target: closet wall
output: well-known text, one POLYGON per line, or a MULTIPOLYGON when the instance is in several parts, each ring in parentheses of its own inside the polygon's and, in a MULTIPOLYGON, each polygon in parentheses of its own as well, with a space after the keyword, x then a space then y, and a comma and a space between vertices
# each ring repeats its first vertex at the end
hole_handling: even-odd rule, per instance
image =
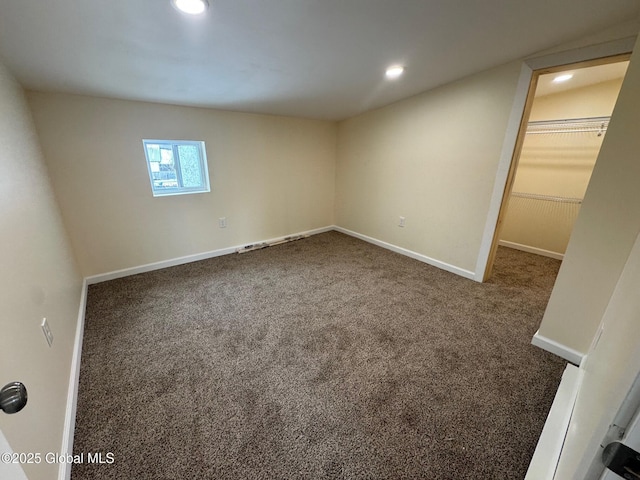
POLYGON ((535 98, 530 117, 530 124, 524 142, 507 211, 501 232, 501 244, 560 258, 564 253, 606 131, 606 120, 611 114, 622 83, 621 78, 535 98), (592 122, 577 124, 567 124, 566 119, 589 118, 605 117, 592 122))

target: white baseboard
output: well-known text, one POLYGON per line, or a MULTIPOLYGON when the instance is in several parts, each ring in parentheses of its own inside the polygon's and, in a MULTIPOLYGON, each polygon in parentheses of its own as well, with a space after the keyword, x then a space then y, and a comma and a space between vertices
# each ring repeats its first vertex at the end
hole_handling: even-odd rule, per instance
MULTIPOLYGON (((73 445, 79 381, 81 356, 85 317, 88 286, 88 282, 85 278, 83 281, 74 344, 73 349, 66 409, 61 451, 62 454, 72 454, 73 450, 73 445)), ((58 477, 59 480, 69 480, 71 476, 71 464, 63 461, 60 465, 58 477)))
POLYGON ((526 475, 525 480, 553 480, 573 411, 578 392, 582 379, 583 371, 572 365, 568 364, 565 370, 535 450, 526 475))
POLYGON ((504 240, 500 240, 498 245, 527 252, 560 260, 563 260, 564 254, 534 247, 504 240))
POLYGON ((441 269, 461 276, 475 281, 475 273, 440 261, 407 249, 393 245, 388 243, 341 227, 335 226, 333 229, 337 231, 373 244, 381 247, 426 263, 441 269))
POLYGON ((415 259, 466 278, 475 280, 475 273, 400 247, 352 231, 338 226, 333 225, 303 232, 295 233, 280 237, 264 240, 259 240, 221 249, 171 259, 105 273, 86 277, 85 281, 90 285, 115 279, 198 261, 234 253, 243 248, 248 244, 274 243, 282 241, 289 237, 314 235, 334 230, 415 259))
POLYGON ((531 344, 556 355, 557 355, 575 365, 579 366, 583 360, 585 355, 584 354, 544 336, 540 335, 539 331, 534 334, 531 344))
POLYGON ((198 261, 234 253, 243 248, 248 244, 273 243, 285 240, 288 237, 292 237, 300 235, 305 236, 313 235, 330 231, 335 228, 332 226, 329 226, 302 232, 295 233, 267 240, 259 240, 241 245, 234 246, 206 252, 171 259, 105 273, 86 277, 87 284, 90 285, 115 279, 166 268, 198 261))

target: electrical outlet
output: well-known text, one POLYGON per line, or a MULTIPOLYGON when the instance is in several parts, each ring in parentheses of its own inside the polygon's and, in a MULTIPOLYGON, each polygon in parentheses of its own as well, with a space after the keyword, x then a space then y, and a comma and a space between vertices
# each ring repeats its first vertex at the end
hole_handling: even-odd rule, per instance
POLYGON ((226 217, 220 217, 219 220, 219 228, 226 228, 227 226, 227 221, 226 217))
POLYGON ((53 341, 53 335, 48 322, 46 318, 43 318, 41 325, 44 334, 48 344, 51 348, 53 341))
POLYGON ((401 227, 405 227, 405 221, 406 221, 405 217, 401 216, 399 218, 399 222, 398 226, 401 227))

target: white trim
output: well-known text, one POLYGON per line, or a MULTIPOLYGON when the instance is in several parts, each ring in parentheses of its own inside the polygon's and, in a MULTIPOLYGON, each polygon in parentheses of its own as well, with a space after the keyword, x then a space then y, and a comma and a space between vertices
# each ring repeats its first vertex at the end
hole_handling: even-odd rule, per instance
MULTIPOLYGON (((84 328, 86 304, 88 287, 87 279, 83 279, 82 288, 73 350, 68 391, 63 435, 61 451, 62 454, 72 454, 73 450, 73 445, 77 404, 81 356, 84 328)), ((66 462, 60 463, 58 478, 60 480, 69 480, 71 476, 71 464, 66 462)))
POLYGON ((525 480, 553 480, 573 411, 578 392, 583 376, 583 370, 568 363, 566 367, 556 394, 548 415, 526 475, 525 480))
POLYGON ((282 241, 289 237, 313 235, 330 231, 334 229, 333 225, 320 228, 266 240, 261 240, 253 242, 247 242, 247 244, 234 246, 197 254, 190 255, 143 265, 86 277, 86 281, 88 285, 94 284, 115 279, 175 266, 229 254, 235 253, 239 250, 244 248, 248 244, 271 243, 282 241))
POLYGON ((85 281, 90 285, 129 276, 161 269, 184 264, 233 253, 236 251, 237 247, 230 247, 222 249, 175 258, 138 266, 86 277, 85 281))
POLYGON ((393 245, 383 241, 375 239, 341 227, 335 226, 334 230, 365 241, 381 247, 426 263, 436 267, 472 280, 475 278, 475 273, 440 261, 407 249, 393 245))
POLYGON ((506 131, 501 154, 496 174, 492 196, 476 265, 475 280, 482 282, 488 266, 489 256, 496 229, 503 196, 517 139, 520 124, 524 110, 529 87, 534 70, 548 68, 618 55, 632 52, 637 36, 630 36, 622 39, 591 46, 569 50, 527 59, 523 62, 506 131))
POLYGON ((499 161, 487 218, 476 265, 475 281, 483 282, 487 267, 499 216, 500 211, 515 148, 533 71, 527 64, 523 62, 517 86, 513 105, 509 117, 499 161))
POLYGON ((571 64, 619 55, 632 52, 638 37, 634 35, 620 39, 603 43, 569 50, 526 59, 525 61, 532 70, 537 70, 571 64))
POLYGON ((517 243, 504 240, 499 240, 499 245, 502 246, 526 252, 548 257, 560 260, 563 260, 564 254, 534 247, 517 243))
POLYGON ((531 344, 556 355, 557 355, 575 365, 580 366, 585 356, 584 354, 544 336, 540 335, 539 331, 537 331, 532 339, 531 344))

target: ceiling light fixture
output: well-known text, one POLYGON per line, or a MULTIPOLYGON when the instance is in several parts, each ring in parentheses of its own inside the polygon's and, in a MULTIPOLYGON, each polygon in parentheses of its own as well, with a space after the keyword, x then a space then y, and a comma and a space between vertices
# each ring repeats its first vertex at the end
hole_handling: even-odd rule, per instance
POLYGON ((208 3, 207 0, 171 0, 172 5, 181 12, 186 13, 192 15, 198 15, 204 13, 208 7, 208 3))
POLYGON ((573 76, 573 74, 561 74, 553 79, 554 84, 555 83, 559 83, 564 82, 570 80, 573 76))
POLYGON ((399 77, 404 73, 405 67, 398 65, 388 67, 385 74, 388 79, 395 79, 399 77))

